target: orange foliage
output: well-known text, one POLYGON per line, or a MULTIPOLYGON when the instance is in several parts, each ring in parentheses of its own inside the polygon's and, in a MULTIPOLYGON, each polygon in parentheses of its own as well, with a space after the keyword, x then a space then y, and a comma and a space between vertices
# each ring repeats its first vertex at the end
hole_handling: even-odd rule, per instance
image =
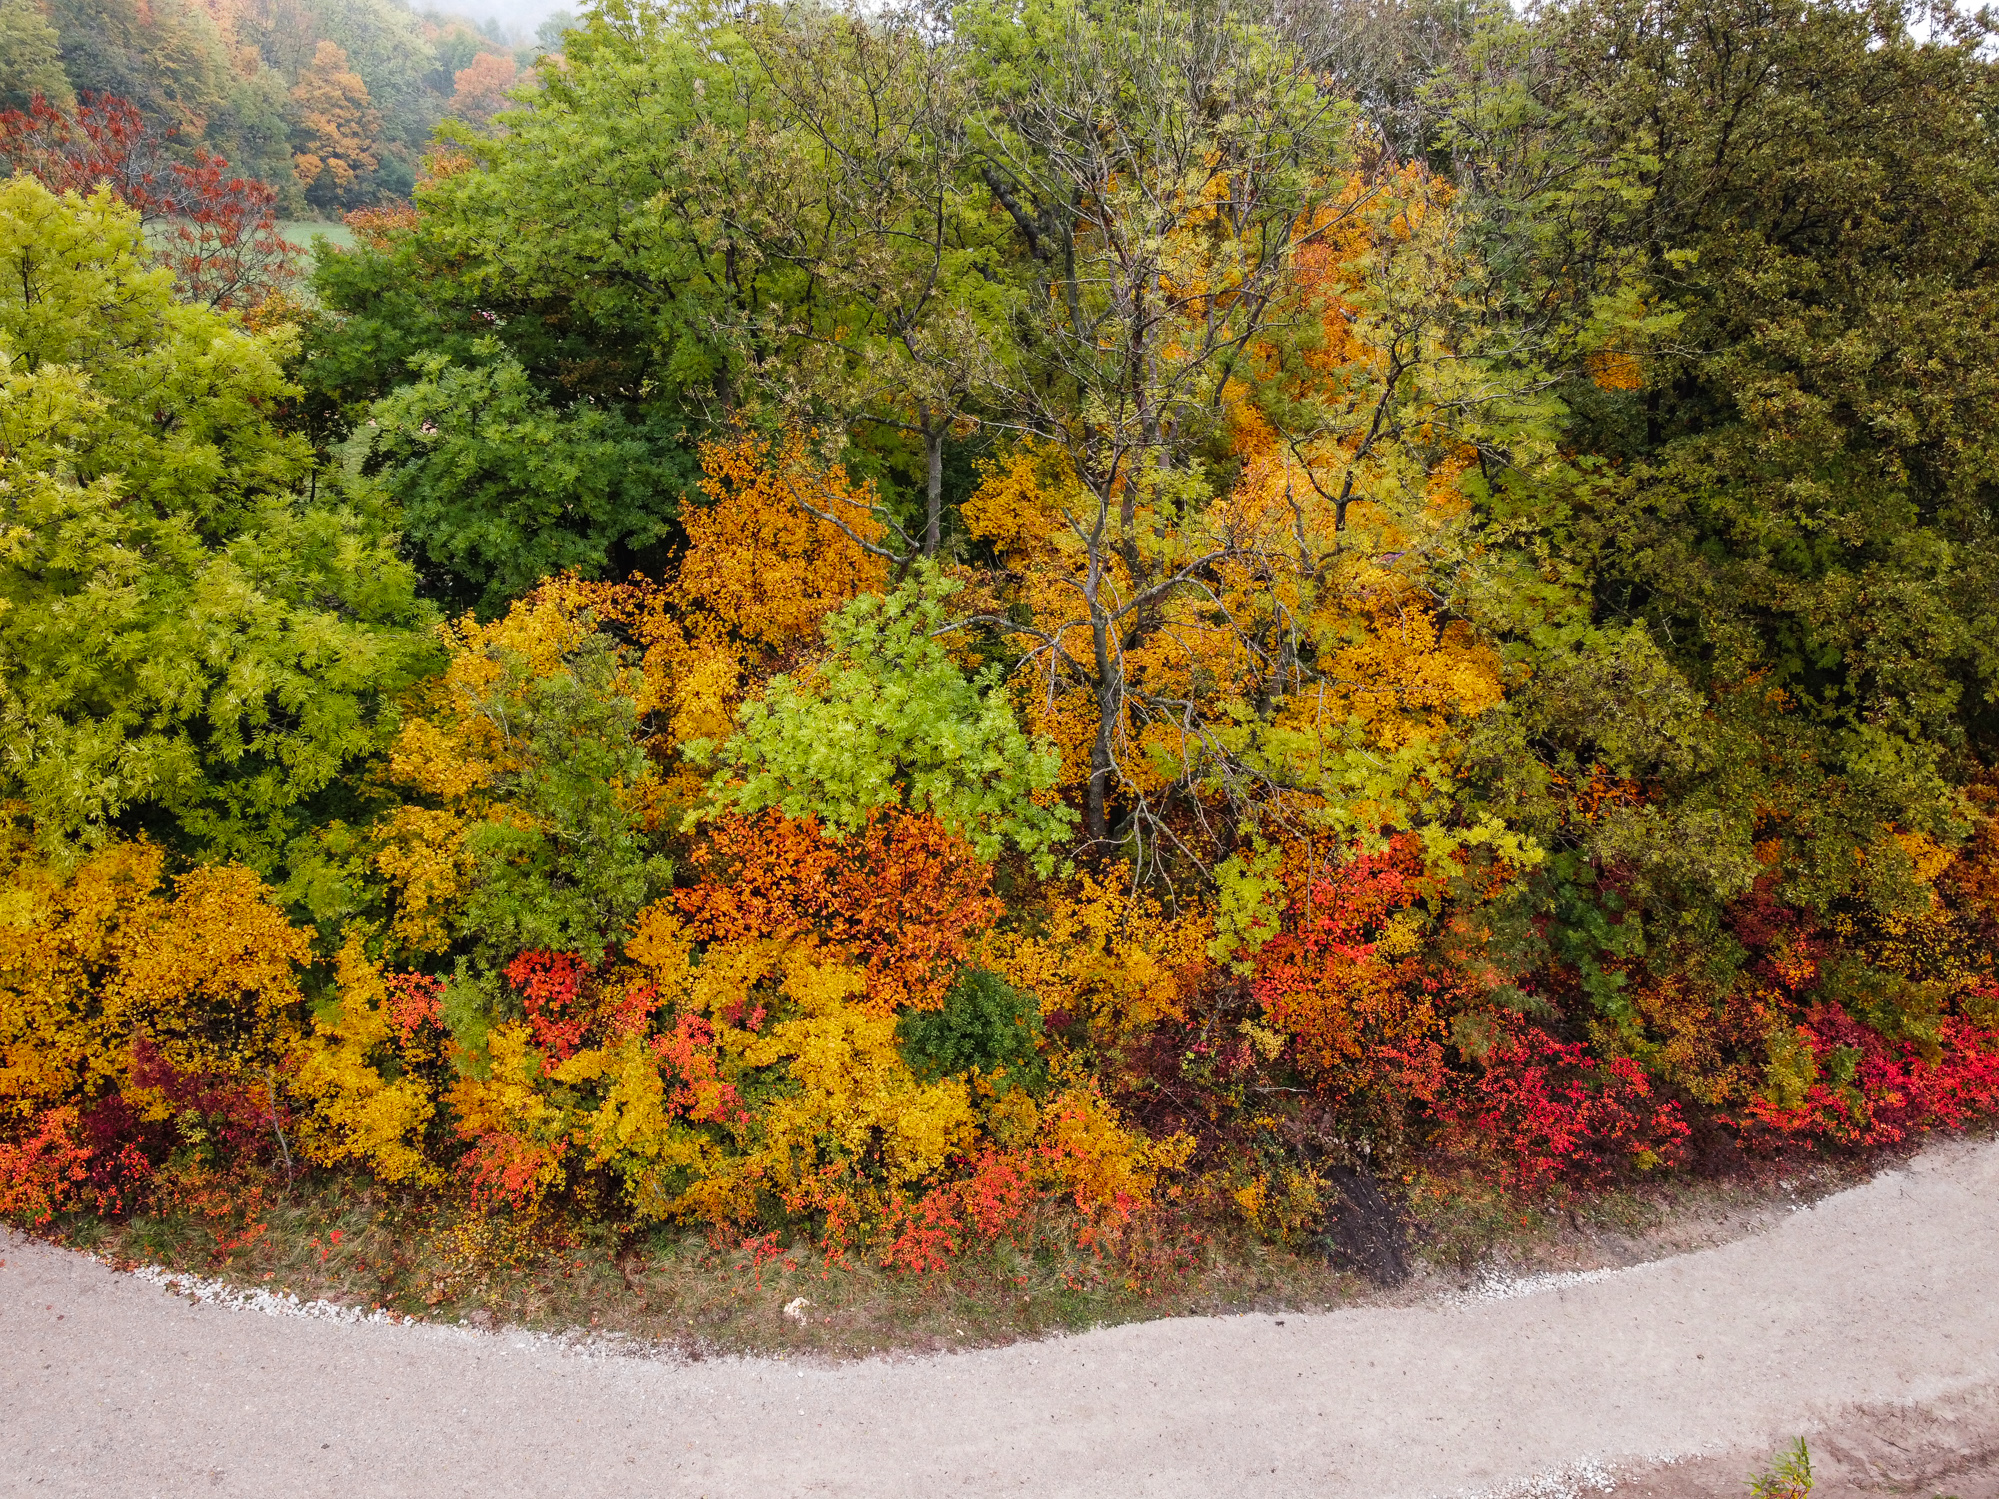
POLYGON ((310 63, 301 73, 291 93, 305 147, 293 155, 294 170, 302 186, 310 190, 324 175, 337 190, 345 190, 380 163, 374 146, 382 131, 381 115, 372 107, 364 79, 350 67, 347 53, 333 41, 320 40, 310 63))
POLYGON ((454 73, 454 91, 450 104, 452 115, 471 124, 486 126, 509 102, 507 96, 518 80, 518 68, 511 56, 503 53, 480 53, 468 66, 454 73))
POLYGON ((825 614, 862 593, 882 591, 887 581, 887 561, 865 551, 837 527, 802 510, 801 503, 837 517, 863 541, 879 542, 884 530, 873 514, 872 489, 852 482, 841 468, 820 466, 809 457, 803 436, 794 431, 779 443, 747 433, 702 445, 703 489, 712 503, 686 509, 680 517, 688 542, 673 591, 681 608, 698 617, 695 633, 716 632, 780 656, 812 641, 825 614))
POLYGON ((1297 1063, 1328 1095, 1353 1100, 1436 1098, 1444 1083, 1443 1023, 1438 982, 1421 961, 1419 931, 1411 910, 1421 871, 1414 839, 1404 836, 1379 855, 1360 853, 1335 871, 1300 882, 1279 931, 1257 954, 1252 991, 1273 1024, 1290 1034, 1297 1063))
POLYGON ((891 809, 870 815, 867 825, 842 841, 831 836, 813 819, 793 820, 773 811, 753 817, 731 817, 715 823, 692 857, 704 880, 678 897, 698 940, 709 943, 807 939, 852 952, 865 966, 868 1003, 879 1010, 938 1007, 975 935, 996 920, 1002 908, 990 891, 990 873, 967 843, 951 834, 934 817, 891 809))

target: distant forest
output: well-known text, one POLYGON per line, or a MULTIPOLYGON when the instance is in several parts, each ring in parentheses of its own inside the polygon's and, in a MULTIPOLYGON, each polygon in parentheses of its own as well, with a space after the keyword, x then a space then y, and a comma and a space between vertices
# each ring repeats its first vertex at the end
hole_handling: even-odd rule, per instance
POLYGON ((476 126, 486 124, 525 69, 574 23, 565 12, 550 16, 533 40, 510 39, 499 25, 428 9, 419 14, 397 0, 0 0, 0 109, 28 110, 38 94, 59 111, 95 96, 123 98, 181 153, 210 152, 276 189, 285 217, 317 217, 407 197, 415 185, 422 153, 440 122, 451 117, 476 126))

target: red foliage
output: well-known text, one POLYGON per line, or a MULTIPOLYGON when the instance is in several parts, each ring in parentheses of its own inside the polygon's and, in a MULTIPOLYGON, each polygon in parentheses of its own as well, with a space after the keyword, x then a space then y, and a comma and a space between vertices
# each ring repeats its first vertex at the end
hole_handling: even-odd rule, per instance
POLYGON ((468 1184, 473 1207, 482 1212, 502 1203, 521 1209, 534 1202, 549 1177, 551 1167, 566 1150, 566 1141, 543 1146, 503 1131, 479 1135, 459 1163, 459 1171, 468 1184))
POLYGON ((37 1227, 45 1224, 59 1212, 88 1204, 90 1148, 79 1139, 79 1112, 71 1105, 43 1112, 32 1135, 18 1144, 0 1142, 0 1216, 37 1227))
POLYGON ((27 111, 0 112, 0 159, 10 172, 32 174, 53 192, 88 194, 105 185, 148 225, 164 220, 168 228, 156 237, 159 260, 173 270, 182 297, 221 308, 255 308, 296 279, 299 247, 283 239, 277 228, 277 194, 261 181, 228 173, 228 161, 197 148, 189 161, 173 157, 169 134, 155 132, 128 101, 111 95, 86 95, 73 115, 66 115, 38 96, 27 111))
POLYGON ((160 1096, 177 1114, 199 1115, 210 1138, 231 1158, 255 1157, 267 1149, 276 1152, 275 1130, 291 1123, 288 1113, 276 1101, 276 1079, 268 1080, 265 1088, 212 1073, 190 1073, 177 1068, 148 1038, 141 1036, 132 1043, 130 1085, 160 1096))
POLYGON ((582 999, 586 970, 580 958, 572 954, 532 950, 518 955, 505 971, 508 981, 522 994, 535 1044, 558 1061, 568 1059, 579 1047, 594 1017, 582 999))
POLYGON ((892 1203, 883 1230, 887 1241, 882 1260, 883 1267, 920 1272, 945 1268, 956 1246, 961 1225, 955 1210, 955 1191, 949 1187, 931 1190, 914 1204, 900 1197, 892 1203))
POLYGON ((936 1008, 968 952, 968 937, 996 920, 1002 907, 990 892, 990 872, 969 846, 929 815, 894 810, 871 815, 864 827, 841 839, 810 818, 794 821, 776 812, 719 821, 692 857, 703 882, 677 897, 700 942, 782 939, 810 936, 865 957, 870 1002, 880 1007, 936 1008))
POLYGON ((1029 1172, 1018 1159, 988 1149, 978 1160, 974 1174, 960 1186, 964 1210, 976 1232, 987 1238, 996 1238, 1018 1220, 1027 1203, 1030 1184, 1029 1172))
POLYGON ((655 1037, 651 1044, 655 1057, 671 1066, 677 1082, 667 1105, 675 1113, 698 1123, 749 1122, 734 1085, 720 1080, 713 1030, 707 1020, 695 1014, 681 1014, 672 1032, 655 1037))
POLYGON ((53 192, 87 195, 104 185, 148 221, 174 209, 177 183, 164 136, 153 131, 130 102, 112 95, 85 96, 73 115, 66 115, 38 95, 27 111, 11 110, 0 113, 0 155, 11 173, 33 175, 53 192))
POLYGON ((145 1132, 133 1109, 115 1094, 84 1114, 71 1104, 43 1112, 30 1135, 18 1143, 0 1142, 0 1217, 40 1227, 60 1212, 80 1209, 117 1216, 137 1206, 154 1167, 138 1137, 145 1132))
POLYGON ((1311 880, 1292 900, 1278 932, 1257 954, 1251 993, 1277 1027, 1291 1034, 1297 1063, 1327 1094, 1354 1099, 1365 1097, 1431 1100, 1439 1095, 1446 1077, 1437 1002, 1445 984, 1419 960, 1382 951, 1381 940, 1390 918, 1416 901, 1421 861, 1414 839, 1401 837, 1379 854, 1360 853, 1332 873, 1311 880))
POLYGON ((531 950, 518 955, 505 970, 508 981, 522 995, 535 1045, 558 1061, 567 1060, 589 1039, 621 1040, 642 1033, 661 1002, 655 987, 637 984, 620 992, 607 992, 596 976, 573 954, 531 950))
POLYGON ((389 1024, 405 1044, 429 1032, 442 1032, 441 994, 445 985, 441 979, 419 974, 389 974, 384 979, 386 994, 384 1006, 389 1024))
POLYGON ((1638 1163, 1671 1165, 1681 1160, 1690 1131, 1677 1102, 1657 1099, 1642 1069, 1629 1058, 1593 1059, 1583 1045, 1560 1042, 1538 1030, 1509 1037, 1489 1055, 1485 1072, 1472 1083, 1450 1119, 1445 1142, 1468 1154, 1499 1153, 1501 1168, 1512 1185, 1530 1189, 1558 1176, 1583 1184, 1601 1185, 1638 1163))
POLYGON ((1751 1102, 1746 1123, 1777 1136, 1859 1146, 1891 1144, 1932 1127, 1955 1128, 1999 1108, 1999 1032, 1981 1028, 1958 1016, 1942 1020, 1936 1055, 1927 1058, 1913 1041, 1890 1042, 1833 1003, 1810 1010, 1797 1030, 1819 1074, 1800 1103, 1786 1109, 1766 1097, 1751 1102))
POLYGON ((228 161, 203 152, 192 165, 174 163, 179 203, 157 255, 173 272, 182 298, 223 309, 257 307, 297 279, 300 247, 283 238, 277 230, 277 194, 261 181, 227 173, 228 161))

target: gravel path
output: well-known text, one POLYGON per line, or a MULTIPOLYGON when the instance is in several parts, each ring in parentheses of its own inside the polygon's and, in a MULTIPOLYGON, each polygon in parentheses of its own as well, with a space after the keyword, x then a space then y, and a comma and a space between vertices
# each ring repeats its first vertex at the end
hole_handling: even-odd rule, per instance
MULTIPOLYGON (((1491 1288, 1495 1294, 1412 1308, 1164 1321, 989 1351, 831 1366, 737 1359, 688 1364, 563 1349, 526 1335, 270 1315, 189 1301, 76 1254, 10 1237, 0 1249, 0 1492, 105 1496, 674 1495, 779 1499, 793 1495, 1296 1496, 1566 1495, 1715 1467, 1743 1492, 1733 1453, 1764 1453, 1801 1432, 1836 1433, 1888 1410, 1949 1428, 1951 1447, 1974 1466, 1999 1448, 1999 1143, 1951 1141, 1746 1240, 1632 1269, 1491 1288)), ((1984 1499, 1993 1489, 1958 1486, 1958 1499, 1984 1499)))

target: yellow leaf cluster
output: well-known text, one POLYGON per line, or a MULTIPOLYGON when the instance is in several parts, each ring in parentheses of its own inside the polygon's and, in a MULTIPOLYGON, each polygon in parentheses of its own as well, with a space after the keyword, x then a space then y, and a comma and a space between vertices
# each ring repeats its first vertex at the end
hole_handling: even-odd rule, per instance
POLYGON ((303 1004, 296 971, 310 960, 311 929, 292 928, 257 875, 237 865, 198 868, 178 878, 167 895, 162 851, 145 841, 112 845, 65 872, 17 850, 0 908, 0 1109, 21 1120, 41 1109, 126 1086, 133 1042, 148 1039, 178 1070, 264 1084, 291 1048, 303 1004))
POLYGON ((337 958, 336 977, 341 1001, 333 1017, 316 1020, 311 1037, 299 1048, 299 1064, 288 1085, 293 1093, 313 1105, 303 1135, 309 1157, 327 1166, 350 1160, 362 1163, 384 1181, 435 1185, 443 1175, 423 1152, 423 1131, 437 1110, 433 1089, 418 1075, 406 1069, 392 1079, 384 1076, 383 1068, 394 1056, 397 1039, 390 1025, 383 974, 367 957, 357 935, 351 935, 337 958))
POLYGON ((1038 1150, 1043 1174, 1058 1184, 1085 1213, 1101 1224, 1115 1226, 1150 1204, 1161 1176, 1181 1168, 1193 1151, 1195 1140, 1182 1134, 1155 1141, 1125 1125, 1106 1101, 1089 1085, 1078 1083, 1052 1099, 1043 1111, 1038 1150))
POLYGON ((1213 933, 1212 915, 1201 909, 1169 912, 1159 897, 1147 889, 1132 890, 1128 871, 1120 865, 1097 872, 1084 871, 1053 892, 1039 933, 1000 933, 988 938, 985 960, 1017 988, 1039 995, 1044 1015, 1061 1011, 1088 1020, 1093 1030, 1117 1039, 1180 1016, 1208 966, 1207 947, 1213 933))

